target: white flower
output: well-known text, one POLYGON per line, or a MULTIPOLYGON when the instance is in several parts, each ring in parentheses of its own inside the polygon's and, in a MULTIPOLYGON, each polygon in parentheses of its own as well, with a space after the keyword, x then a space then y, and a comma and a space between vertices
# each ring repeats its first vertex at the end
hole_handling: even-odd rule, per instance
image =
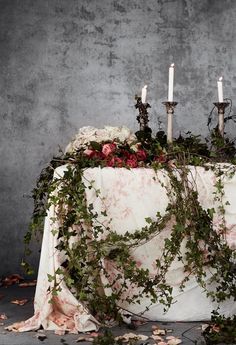
POLYGON ((119 127, 106 126, 102 129, 98 129, 90 126, 85 126, 87 127, 82 127, 76 135, 74 139, 67 145, 65 152, 68 153, 72 153, 81 148, 87 148, 92 140, 98 142, 114 141, 131 143, 136 140, 136 136, 125 126, 119 127))

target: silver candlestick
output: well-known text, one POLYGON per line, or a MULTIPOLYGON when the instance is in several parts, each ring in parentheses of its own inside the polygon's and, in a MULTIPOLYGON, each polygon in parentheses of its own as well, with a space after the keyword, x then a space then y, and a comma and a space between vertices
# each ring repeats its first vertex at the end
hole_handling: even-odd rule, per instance
POLYGON ((173 120, 174 108, 177 106, 178 102, 174 102, 166 101, 161 103, 166 106, 167 117, 168 115, 167 124, 167 141, 170 145, 173 141, 173 120))
POLYGON ((216 103, 212 103, 217 107, 219 118, 218 125, 218 129, 219 133, 223 138, 224 136, 224 118, 225 110, 229 105, 231 103, 227 102, 214 102, 216 103))

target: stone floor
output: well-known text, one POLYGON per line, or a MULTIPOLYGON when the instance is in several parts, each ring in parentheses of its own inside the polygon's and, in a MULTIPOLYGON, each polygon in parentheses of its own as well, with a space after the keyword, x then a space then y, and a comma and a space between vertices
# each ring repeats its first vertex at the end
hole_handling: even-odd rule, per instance
MULTIPOLYGON (((34 287, 19 288, 17 284, 6 288, 1 286, 0 290, 0 315, 5 313, 8 318, 5 320, 0 320, 0 345, 37 345, 42 343, 45 345, 59 345, 79 344, 83 345, 88 344, 92 345, 92 342, 83 341, 78 343, 76 341, 79 335, 66 334, 62 336, 54 334, 52 331, 40 331, 47 336, 43 341, 38 339, 39 332, 15 333, 6 331, 4 327, 18 321, 24 320, 32 316, 33 312, 33 305, 34 287), (16 299, 28 299, 28 302, 22 306, 10 303, 11 301, 16 299)), ((134 330, 129 328, 125 325, 121 327, 115 327, 111 329, 114 335, 119 335, 130 332, 150 336, 152 333, 152 326, 157 325, 162 329, 173 330, 166 334, 178 337, 182 340, 182 345, 193 344, 204 344, 203 338, 201 336, 201 323, 194 322, 184 323, 179 322, 171 323, 165 323, 149 322, 140 326, 134 330)), ((150 339, 139 343, 145 345, 154 344, 153 340, 150 339)))

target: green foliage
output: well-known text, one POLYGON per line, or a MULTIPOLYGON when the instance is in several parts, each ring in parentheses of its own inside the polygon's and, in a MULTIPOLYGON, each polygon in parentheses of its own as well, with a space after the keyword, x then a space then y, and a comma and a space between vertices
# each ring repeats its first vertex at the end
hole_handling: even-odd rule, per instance
MULTIPOLYGON (((191 276, 195 276, 198 283, 213 300, 220 302, 230 297, 236 297, 235 282, 235 253, 227 244, 225 240, 226 227, 224 217, 225 210, 223 180, 225 176, 229 178, 235 174, 235 167, 226 169, 215 168, 207 163, 214 162, 213 153, 221 154, 219 161, 225 161, 232 162, 236 152, 228 146, 220 149, 209 150, 205 143, 201 143, 199 136, 190 135, 185 139, 180 136, 171 146, 167 145, 165 136, 163 132, 158 132, 156 138, 152 138, 150 132, 137 134, 143 148, 148 153, 142 166, 165 169, 169 179, 169 185, 165 186, 170 200, 164 216, 157 213, 156 219, 146 218, 147 225, 131 233, 126 232, 123 236, 113 232, 108 225, 99 221, 99 214, 95 212, 93 205, 87 205, 83 177, 84 170, 90 167, 104 166, 105 162, 97 156, 92 159, 84 155, 83 150, 78 150, 73 156, 68 155, 52 161, 48 168, 44 169, 33 192, 35 203, 32 225, 24 239, 27 245, 37 230, 50 205, 55 205, 56 217, 50 221, 59 221, 59 230, 52 230, 53 235, 60 239, 57 249, 64 252, 66 259, 62 265, 63 269, 56 271, 54 276, 48 276, 49 281, 53 283, 52 294, 55 295, 60 292, 60 283, 63 278, 77 298, 87 306, 92 314, 102 322, 107 318, 116 319, 120 318, 117 301, 124 300, 130 303, 140 303, 141 297, 149 297, 152 303, 161 302, 166 310, 172 305, 172 288, 167 282, 166 275, 172 263, 176 260, 183 261, 185 277, 181 284, 182 290, 191 276), (166 227, 167 223, 172 223, 171 235, 165 241, 162 256, 156 259, 156 274, 151 276, 148 270, 138 266, 132 256, 133 249, 149 241, 160 233, 166 227), (197 188, 194 181, 190 182, 190 165, 203 165, 207 169, 215 169, 216 178, 215 191, 215 200, 217 204, 217 210, 211 209, 206 210, 199 204, 197 188), (61 178, 53 178, 55 167, 68 163, 67 169, 61 178), (222 221, 217 232, 213 226, 213 216, 216 211, 221 215, 222 221), (103 265, 108 260, 117 272, 117 276, 111 276, 103 265), (204 280, 211 271, 211 281, 217 287, 210 291, 204 280), (135 288, 132 295, 125 295, 131 283, 135 288), (101 280, 101 271, 108 282, 105 287, 101 280), (104 294, 104 289, 109 288, 112 292, 108 295, 104 294)), ((95 189, 92 181, 86 181, 90 188, 94 189, 96 196, 100 199, 100 191, 95 189)), ((103 145, 92 142, 90 148, 101 151, 103 145)), ((121 144, 119 148, 119 155, 123 149, 133 151, 128 147, 121 144)), ((217 147, 223 143, 216 141, 213 136, 212 146, 217 147)), ((102 210, 102 216, 107 219, 107 210, 102 210)))
POLYGON ((211 320, 211 324, 203 331, 203 335, 205 339, 207 345, 222 344, 222 343, 227 344, 235 344, 236 342, 236 315, 230 318, 230 317, 221 316, 217 311, 213 311, 211 320))

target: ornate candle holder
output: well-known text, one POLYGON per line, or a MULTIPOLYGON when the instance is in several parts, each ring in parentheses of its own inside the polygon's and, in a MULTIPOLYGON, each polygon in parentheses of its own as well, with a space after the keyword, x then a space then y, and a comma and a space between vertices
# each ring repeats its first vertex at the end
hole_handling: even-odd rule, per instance
POLYGON ((139 110, 139 114, 137 117, 137 119, 140 125, 140 131, 145 131, 145 129, 149 128, 148 125, 149 119, 148 117, 148 113, 147 109, 152 107, 147 103, 142 103, 141 98, 141 97, 136 96, 135 98, 137 101, 135 108, 139 110))
POLYGON ((167 128, 167 141, 170 145, 173 141, 173 120, 174 108, 177 106, 178 102, 174 102, 166 101, 161 103, 166 106, 167 117, 168 115, 167 128))
POLYGON ((219 117, 218 128, 219 133, 223 138, 224 136, 224 118, 225 110, 229 105, 231 103, 227 102, 214 102, 216 103, 212 103, 217 107, 219 117))

